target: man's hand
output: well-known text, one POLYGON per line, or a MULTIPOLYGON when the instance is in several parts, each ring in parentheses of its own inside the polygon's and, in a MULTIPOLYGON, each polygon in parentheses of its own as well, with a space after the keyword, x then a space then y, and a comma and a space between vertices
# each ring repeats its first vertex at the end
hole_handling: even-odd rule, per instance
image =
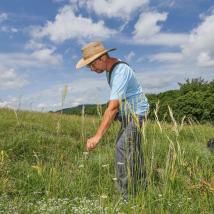
POLYGON ((97 134, 87 140, 86 149, 88 151, 93 150, 96 146, 106 131, 109 127, 111 123, 114 119, 116 114, 118 111, 119 105, 119 101, 117 100, 111 100, 108 105, 108 107, 105 111, 101 124, 98 129, 96 133, 97 134))
POLYGON ((101 138, 95 135, 94 137, 88 139, 86 145, 86 149, 87 151, 91 151, 91 150, 95 149, 95 148, 97 145, 100 139, 101 138))

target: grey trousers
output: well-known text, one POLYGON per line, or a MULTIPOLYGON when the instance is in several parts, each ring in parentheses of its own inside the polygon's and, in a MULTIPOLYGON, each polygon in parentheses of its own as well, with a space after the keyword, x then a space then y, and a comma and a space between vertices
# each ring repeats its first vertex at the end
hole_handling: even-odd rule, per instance
MULTIPOLYGON (((122 122, 120 131, 119 131, 116 144, 116 171, 117 179, 119 190, 125 199, 128 200, 128 196, 134 196, 140 191, 145 190, 146 186, 146 172, 144 164, 142 148, 141 143, 142 138, 140 128, 132 121, 127 122, 122 122)), ((141 127, 142 123, 140 126, 141 127)))

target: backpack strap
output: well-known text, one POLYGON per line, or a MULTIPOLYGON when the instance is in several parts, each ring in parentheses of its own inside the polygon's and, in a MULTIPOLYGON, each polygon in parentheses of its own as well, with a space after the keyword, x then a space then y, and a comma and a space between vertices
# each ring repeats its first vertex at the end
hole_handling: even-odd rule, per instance
POLYGON ((111 68, 109 72, 108 84, 110 85, 111 77, 112 72, 114 69, 118 64, 125 64, 129 66, 129 64, 123 61, 119 61, 115 63, 114 63, 111 68))

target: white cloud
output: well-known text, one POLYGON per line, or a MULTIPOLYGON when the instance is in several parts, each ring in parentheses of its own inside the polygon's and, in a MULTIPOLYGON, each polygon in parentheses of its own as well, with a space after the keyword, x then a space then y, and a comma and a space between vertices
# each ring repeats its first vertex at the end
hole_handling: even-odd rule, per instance
POLYGON ((125 56, 126 61, 129 62, 135 57, 135 53, 132 51, 130 52, 129 53, 127 56, 125 56))
POLYGON ((134 27, 135 28, 134 35, 134 39, 137 39, 146 40, 152 36, 160 32, 161 28, 161 26, 156 23, 161 22, 162 22, 166 20, 167 18, 167 13, 150 12, 146 12, 141 14, 137 22, 134 27))
MULTIPOLYGON (((146 93, 150 93, 164 91, 172 89, 178 88, 178 82, 184 82, 188 78, 192 79, 193 78, 197 78, 201 76, 202 76, 201 71, 201 70, 197 65, 191 64, 182 63, 178 62, 179 63, 169 64, 165 64, 158 67, 154 67, 143 70, 139 70, 136 74, 142 85, 146 93)), ((209 74, 209 72, 205 72, 202 77, 206 80, 210 80, 210 78, 214 77, 214 74, 209 74)))
POLYGON ((35 50, 42 49, 46 48, 46 45, 38 41, 32 39, 28 41, 25 45, 25 49, 35 50))
POLYGON ((169 33, 163 32, 161 31, 161 27, 158 22, 162 22, 166 21, 167 17, 167 13, 150 12, 146 12, 141 14, 137 22, 134 27, 135 29, 133 33, 133 37, 134 43, 138 44, 149 45, 156 45, 175 46, 179 46, 187 41, 188 37, 188 35, 187 34, 177 33, 169 33))
POLYGON ((207 16, 204 16, 204 18, 202 22, 197 28, 193 29, 189 37, 189 39, 188 43, 184 45, 182 51, 185 57, 187 57, 190 59, 196 60, 199 66, 206 67, 213 67, 214 65, 214 44, 213 40, 214 30, 214 9, 211 14, 207 16))
POLYGON ((160 32, 153 36, 147 40, 142 41, 142 43, 153 44, 177 44, 180 48, 182 52, 170 52, 154 54, 149 57, 150 61, 169 62, 175 62, 179 61, 186 65, 191 64, 196 64, 197 66, 206 68, 210 67, 214 67, 214 45, 213 41, 214 29, 214 9, 210 15, 202 15, 202 21, 197 27, 192 30, 188 36, 179 34, 168 34, 170 33, 165 34, 160 32))
POLYGON ((8 14, 6 13, 0 13, 0 23, 8 19, 8 14))
POLYGON ((8 107, 10 104, 8 101, 1 101, 0 99, 0 108, 8 107))
MULTIPOLYGON (((9 33, 17 33, 18 31, 18 29, 13 27, 5 26, 0 26, 0 32, 9 33)), ((0 23, 1 23, 8 19, 8 14, 6 13, 0 13, 0 23)))
POLYGON ((136 43, 147 45, 155 45, 172 46, 178 46, 182 45, 186 43, 188 38, 188 34, 176 33, 159 33, 155 35, 145 40, 146 39, 140 39, 136 40, 136 43))
POLYGON ((181 61, 183 59, 183 55, 181 53, 171 52, 167 52, 163 53, 160 53, 151 55, 149 58, 150 61, 168 62, 172 62, 181 61))
POLYGON ((201 52, 198 57, 197 59, 198 63, 199 66, 206 67, 214 67, 214 56, 212 59, 210 56, 208 52, 201 52))
POLYGON ((41 107, 45 111, 51 110, 55 111, 62 108, 62 102, 61 104, 62 96, 62 92, 66 84, 68 86, 68 90, 63 107, 64 108, 74 106, 81 104, 92 104, 97 103, 99 104, 107 102, 109 97, 109 87, 106 80, 105 76, 101 75, 97 76, 97 75, 92 73, 88 76, 84 77, 80 77, 72 80, 68 83, 54 85, 46 89, 24 97, 22 108, 28 109, 32 107, 30 104, 33 103, 33 109, 41 111, 41 107), (93 78, 93 75, 97 77, 98 78, 93 78))
POLYGON ((142 45, 146 46, 153 45, 167 46, 171 47, 175 46, 179 47, 182 45, 187 43, 188 38, 188 34, 176 33, 159 33, 147 39, 143 38, 137 38, 139 39, 131 38, 121 38, 120 42, 132 45, 134 44, 137 45, 142 45))
POLYGON ((111 18, 112 17, 118 17, 124 19, 129 19, 132 14, 138 10, 141 10, 147 6, 149 2, 149 0, 132 0, 128 1, 120 0, 87 0, 85 1, 88 8, 92 10, 97 14, 99 15, 103 15, 111 18))
POLYGON ((0 28, 0 32, 9 33, 17 33, 18 31, 18 29, 13 27, 3 26, 0 28))
POLYGON ((34 58, 39 61, 41 62, 48 63, 54 65, 61 64, 63 60, 61 55, 58 54, 54 54, 54 49, 46 49, 48 48, 44 49, 38 50, 34 52, 31 54, 32 58, 34 58))
POLYGON ((38 109, 42 108, 41 109, 46 107, 47 106, 43 103, 39 103, 37 106, 38 109))
POLYGON ((19 76, 13 68, 7 69, 2 69, 4 68, 0 69, 0 90, 3 90, 16 89, 20 88, 29 83, 27 82, 29 81, 25 80, 22 76, 19 76))
POLYGON ((21 105, 21 97, 10 97, 6 99, 3 99, 5 100, 0 99, 0 109, 1 107, 5 108, 18 109, 20 109, 21 105))
POLYGON ((160 78, 160 73, 157 75, 158 74, 153 74, 149 73, 151 74, 146 74, 142 79, 142 83, 144 88, 149 89, 159 89, 163 87, 165 87, 169 85, 175 81, 175 77, 174 76, 167 73, 167 75, 163 73, 162 72, 161 76, 164 76, 164 78, 160 78))
POLYGON ((0 53, 0 65, 5 67, 9 67, 12 65, 17 68, 29 68, 33 67, 40 68, 46 66, 56 65, 60 65, 62 63, 63 59, 61 55, 54 52, 54 49, 50 49, 46 48, 47 49, 42 49, 31 52, 27 54, 28 53, 0 53))
POLYGON ((85 39, 100 38, 104 39, 109 37, 116 33, 116 31, 105 27, 105 25, 103 21, 93 22, 93 20, 89 18, 84 17, 80 16, 82 15, 76 16, 73 11, 74 10, 72 6, 67 5, 62 8, 56 16, 54 21, 52 22, 48 21, 46 25, 47 26, 36 28, 34 29, 33 33, 33 37, 37 38, 48 37, 53 41, 57 43, 60 43, 66 41, 64 40, 73 39, 80 39, 78 40, 85 39))
POLYGON ((165 1, 161 0, 154 0, 156 1, 152 0, 155 4, 157 8, 172 8, 176 7, 176 6, 178 2, 179 1, 173 0, 163 0, 165 1))

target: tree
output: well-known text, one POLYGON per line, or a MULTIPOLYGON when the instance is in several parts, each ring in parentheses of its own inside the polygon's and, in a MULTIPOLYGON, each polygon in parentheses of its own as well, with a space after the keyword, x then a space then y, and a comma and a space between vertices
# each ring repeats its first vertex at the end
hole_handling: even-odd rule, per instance
POLYGON ((198 78, 193 78, 192 80, 186 79, 186 82, 184 83, 178 83, 179 87, 180 85, 180 90, 181 94, 185 94, 191 91, 196 92, 196 91, 207 90, 208 82, 203 79, 200 77, 198 78))

